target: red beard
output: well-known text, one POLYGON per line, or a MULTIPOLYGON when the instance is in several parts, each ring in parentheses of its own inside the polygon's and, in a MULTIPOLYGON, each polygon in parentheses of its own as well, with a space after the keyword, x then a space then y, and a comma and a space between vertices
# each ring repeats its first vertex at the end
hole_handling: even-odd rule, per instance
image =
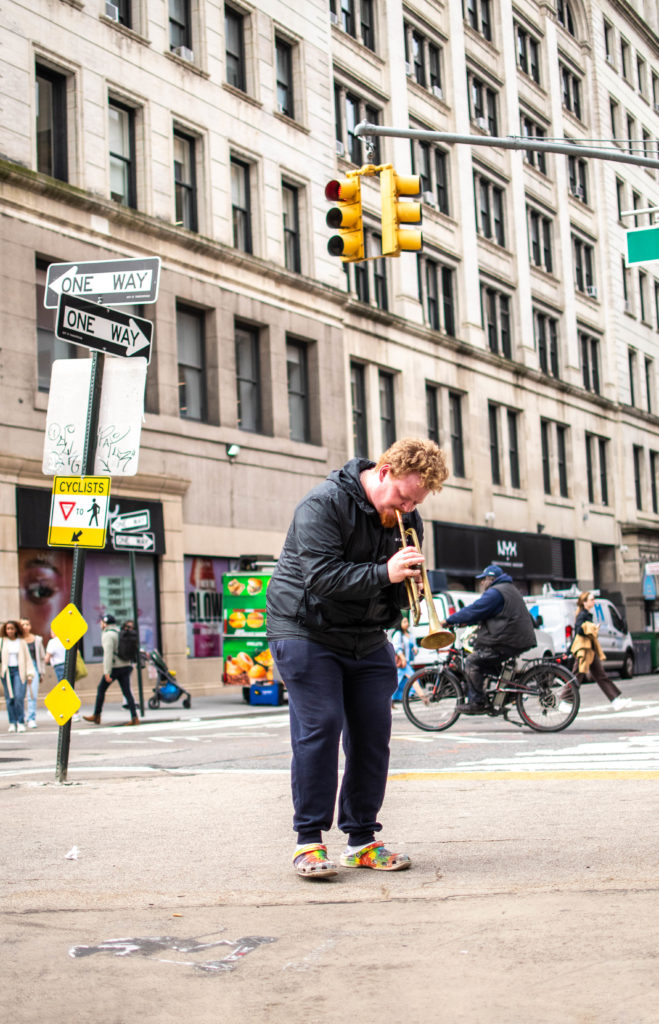
POLYGON ((391 528, 396 527, 397 523, 397 519, 394 511, 389 510, 385 510, 379 513, 380 520, 384 528, 391 528))

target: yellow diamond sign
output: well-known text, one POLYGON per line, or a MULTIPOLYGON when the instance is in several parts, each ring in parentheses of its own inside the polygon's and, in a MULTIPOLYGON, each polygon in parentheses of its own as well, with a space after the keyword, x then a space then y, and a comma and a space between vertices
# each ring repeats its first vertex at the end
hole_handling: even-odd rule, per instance
POLYGON ((44 701, 45 705, 59 726, 65 725, 81 707, 81 701, 67 680, 63 679, 47 694, 44 701))
POLYGON ((86 632, 88 628, 86 621, 73 603, 69 603, 52 621, 51 626, 53 632, 67 650, 73 647, 86 632))

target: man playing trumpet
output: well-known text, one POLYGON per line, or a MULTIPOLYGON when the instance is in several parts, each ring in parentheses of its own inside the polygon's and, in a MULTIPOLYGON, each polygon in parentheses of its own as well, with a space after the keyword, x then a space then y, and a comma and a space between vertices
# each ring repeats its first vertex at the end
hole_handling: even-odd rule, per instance
POLYGON ((391 700, 397 684, 394 652, 384 632, 400 622, 400 609, 409 606, 405 582, 420 586, 422 554, 415 546, 400 547, 397 511, 422 541, 424 528, 416 508, 430 493, 439 491, 448 475, 444 452, 432 441, 408 438, 395 442, 375 463, 357 457, 332 473, 297 505, 280 557, 267 590, 267 626, 270 649, 288 690, 292 749, 292 788, 297 845, 293 858, 296 873, 314 879, 336 874, 336 866, 329 858, 321 834, 332 826, 337 787, 339 743, 342 735, 346 762, 338 803, 338 827, 347 834, 348 844, 340 859, 341 866, 392 871, 410 867, 408 855, 389 851, 374 838, 383 826, 376 820, 385 795, 391 726, 391 700))

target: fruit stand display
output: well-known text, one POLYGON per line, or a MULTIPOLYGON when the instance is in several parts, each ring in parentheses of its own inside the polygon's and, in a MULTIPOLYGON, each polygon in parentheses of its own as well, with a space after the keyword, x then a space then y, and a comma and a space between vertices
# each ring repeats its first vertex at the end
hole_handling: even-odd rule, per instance
POLYGON ((266 590, 271 574, 239 573, 223 574, 223 614, 224 636, 223 649, 224 667, 223 678, 225 683, 250 687, 257 683, 259 687, 268 689, 274 682, 272 656, 268 648, 266 634, 266 590))

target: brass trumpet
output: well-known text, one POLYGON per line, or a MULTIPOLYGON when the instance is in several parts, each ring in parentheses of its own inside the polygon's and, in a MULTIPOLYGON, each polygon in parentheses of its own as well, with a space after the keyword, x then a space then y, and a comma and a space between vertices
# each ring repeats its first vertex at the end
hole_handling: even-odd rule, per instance
MULTIPOLYGON (((428 610, 428 616, 430 632, 419 641, 420 645, 427 649, 440 649, 448 646, 454 642, 456 636, 453 632, 442 629, 435 607, 425 566, 421 563, 419 567, 421 574, 425 599, 428 610)), ((407 577, 404 581, 415 626, 419 623, 421 613, 419 596, 415 582, 407 577)), ((400 512, 396 509, 395 513, 403 546, 413 546, 421 554, 421 549, 415 528, 405 528, 400 512)))

